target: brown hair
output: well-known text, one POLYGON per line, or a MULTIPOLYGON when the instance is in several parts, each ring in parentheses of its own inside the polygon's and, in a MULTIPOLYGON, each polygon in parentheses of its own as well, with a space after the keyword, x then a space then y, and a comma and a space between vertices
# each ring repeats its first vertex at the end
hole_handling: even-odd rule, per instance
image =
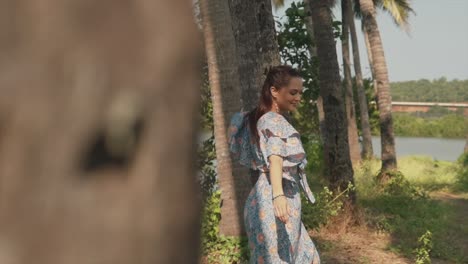
POLYGON ((259 102, 257 107, 256 107, 247 114, 247 118, 249 122, 249 127, 251 132, 251 136, 255 139, 255 142, 258 146, 259 139, 259 135, 257 129, 257 123, 260 117, 271 109, 273 102, 273 98, 271 92, 270 87, 275 86, 278 90, 288 85, 292 77, 301 77, 299 72, 295 69, 290 66, 286 65, 278 65, 270 68, 266 76, 261 92, 259 102))

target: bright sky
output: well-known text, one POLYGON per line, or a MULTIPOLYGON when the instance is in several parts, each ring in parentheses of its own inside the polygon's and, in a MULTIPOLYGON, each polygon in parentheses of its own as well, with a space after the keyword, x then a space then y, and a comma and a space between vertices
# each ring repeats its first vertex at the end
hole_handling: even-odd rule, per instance
MULTIPOLYGON (((397 28, 386 12, 378 12, 378 22, 389 72, 390 82, 399 81, 425 79, 433 80, 445 76, 448 80, 457 79, 468 79, 468 0, 411 0, 412 6, 416 13, 410 17, 411 30, 409 34, 397 28)), ((365 77, 370 77, 370 73, 365 45, 362 35, 358 33, 362 67, 365 77)), ((334 9, 335 20, 341 20, 341 12, 339 6, 334 9)), ((341 53, 341 43, 337 42, 337 49, 340 65, 342 64, 341 53)), ((274 11, 275 16, 284 16, 285 7, 274 11)), ((286 0, 285 8, 289 6, 291 2, 296 0, 286 0)), ((356 27, 360 30, 361 25, 360 21, 356 20, 356 27)))

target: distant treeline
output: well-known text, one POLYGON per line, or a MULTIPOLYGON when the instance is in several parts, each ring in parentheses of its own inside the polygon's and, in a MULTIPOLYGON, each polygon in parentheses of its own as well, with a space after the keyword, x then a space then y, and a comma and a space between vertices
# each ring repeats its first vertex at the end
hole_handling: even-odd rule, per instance
POLYGON ((468 80, 457 80, 457 79, 449 81, 444 77, 438 79, 432 80, 423 79, 415 81, 393 82, 391 84, 392 101, 405 101, 428 102, 468 102, 468 80))
POLYGON ((400 136, 427 137, 454 138, 464 138, 468 127, 468 120, 462 115, 450 114, 436 118, 421 118, 409 113, 393 113, 393 122, 395 135, 400 136))

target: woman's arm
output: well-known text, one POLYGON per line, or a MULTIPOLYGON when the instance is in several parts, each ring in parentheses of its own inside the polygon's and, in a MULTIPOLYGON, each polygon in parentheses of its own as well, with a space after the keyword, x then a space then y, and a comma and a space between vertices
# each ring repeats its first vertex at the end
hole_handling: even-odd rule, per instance
POLYGON ((282 175, 283 157, 276 155, 271 155, 268 157, 270 165, 270 176, 272 188, 272 194, 273 204, 275 212, 275 216, 279 218, 282 222, 287 222, 289 214, 288 202, 284 194, 282 183, 282 175))

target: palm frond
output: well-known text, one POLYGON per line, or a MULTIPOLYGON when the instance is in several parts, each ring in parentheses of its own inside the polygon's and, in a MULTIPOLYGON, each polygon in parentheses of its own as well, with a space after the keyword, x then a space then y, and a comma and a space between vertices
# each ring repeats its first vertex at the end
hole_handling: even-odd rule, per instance
POLYGON ((411 13, 416 14, 415 11, 411 8, 409 0, 374 0, 374 5, 379 8, 389 13, 395 24, 399 27, 403 29, 408 33, 410 29, 409 18, 411 13))

